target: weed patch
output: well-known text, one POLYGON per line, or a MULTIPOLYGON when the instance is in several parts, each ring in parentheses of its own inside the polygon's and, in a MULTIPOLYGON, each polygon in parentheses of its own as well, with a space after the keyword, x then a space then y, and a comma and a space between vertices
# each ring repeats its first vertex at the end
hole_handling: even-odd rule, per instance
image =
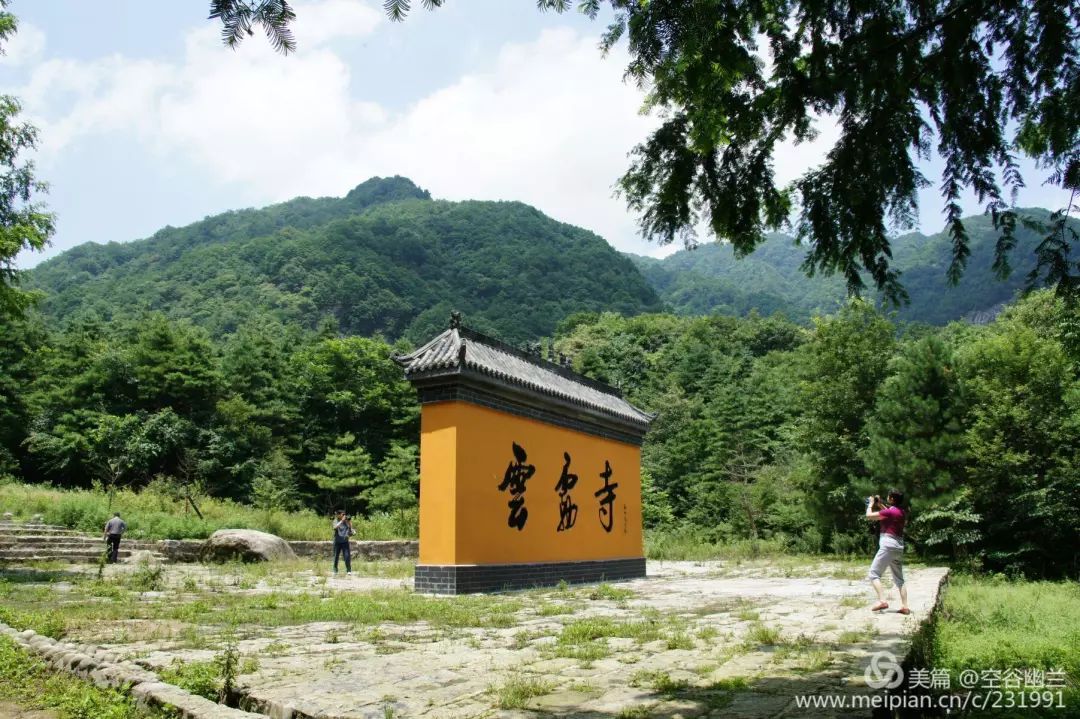
POLYGON ((634 596, 634 592, 629 589, 621 587, 615 587, 607 583, 603 583, 593 588, 588 594, 588 599, 593 601, 604 600, 622 602, 626 601, 634 596))
POLYGON ((29 708, 49 710, 55 713, 62 719, 164 719, 167 715, 159 711, 138 708, 131 698, 118 691, 101 689, 87 682, 51 670, 46 664, 5 637, 0 637, 0 696, 29 708))
POLYGON ((530 699, 548 694, 553 690, 555 685, 549 681, 522 674, 514 674, 501 684, 496 686, 492 686, 490 690, 496 695, 496 706, 501 709, 525 709, 530 699))

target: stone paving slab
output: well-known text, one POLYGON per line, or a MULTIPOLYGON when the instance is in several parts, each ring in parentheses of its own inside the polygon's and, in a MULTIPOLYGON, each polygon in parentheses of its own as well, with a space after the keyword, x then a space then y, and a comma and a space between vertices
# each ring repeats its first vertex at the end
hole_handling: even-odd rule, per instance
MULTIPOLYGON (((258 670, 241 677, 248 708, 273 717, 336 719, 368 717, 536 717, 542 714, 589 717, 799 717, 812 715, 794 706, 795 694, 828 693, 845 695, 870 693, 861 676, 873 653, 887 650, 902 658, 915 631, 934 607, 947 569, 911 567, 907 572, 913 615, 868 612, 873 597, 860 569, 816 561, 805 565, 713 562, 650 562, 646 578, 620 583, 591 598, 591 587, 503 594, 496 599, 521 605, 509 627, 445 629, 421 622, 370 627, 337 621, 274 627, 244 626, 237 646, 243 657, 258 659, 258 670), (559 640, 560 635, 592 626, 635 626, 640 635, 606 636, 576 644, 559 640)), ((185 630, 181 623, 113 622, 83 629, 83 639, 151 670, 166 667, 176 660, 207 661, 220 650, 216 627, 194 627, 207 638, 207 647, 196 648, 158 637, 185 630)), ((171 567, 173 584, 189 579, 220 582, 221 591, 258 594, 272 591, 359 597, 369 591, 408 586, 408 580, 358 576, 325 577, 306 572, 255 582, 229 582, 221 568, 171 567)), ((898 606, 895 590, 890 590, 889 603, 898 606)))

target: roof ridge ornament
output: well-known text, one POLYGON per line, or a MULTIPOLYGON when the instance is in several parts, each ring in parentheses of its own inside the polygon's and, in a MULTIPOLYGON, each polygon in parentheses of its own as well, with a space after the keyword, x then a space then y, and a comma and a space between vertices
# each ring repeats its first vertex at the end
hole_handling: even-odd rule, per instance
POLYGON ((450 313, 449 329, 460 329, 462 325, 462 316, 460 311, 454 310, 450 313))

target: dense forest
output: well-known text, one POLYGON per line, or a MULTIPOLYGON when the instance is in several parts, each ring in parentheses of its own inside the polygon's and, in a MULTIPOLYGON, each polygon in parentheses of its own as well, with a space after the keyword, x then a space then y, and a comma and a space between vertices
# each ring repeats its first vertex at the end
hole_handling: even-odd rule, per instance
POLYGON ((869 549, 872 539, 862 515, 862 497, 896 487, 908 494, 914 520, 909 533, 917 552, 995 570, 1040 576, 1077 576, 1080 520, 1072 509, 1080 497, 1080 313, 1045 291, 1018 302, 988 326, 954 323, 943 328, 899 327, 869 304, 856 300, 805 328, 778 317, 575 316, 563 323, 556 347, 575 356, 575 366, 590 375, 622 387, 633 402, 661 411, 643 450, 648 521, 654 526, 675 527, 713 541, 759 538, 793 550, 849 552, 869 549))
POLYGON ((593 233, 552 220, 530 206, 513 202, 436 202, 406 178, 369 179, 342 198, 301 198, 267 208, 224 213, 183 228, 165 228, 149 239, 128 243, 84 244, 44 263, 30 272, 28 285, 46 293, 39 310, 51 320, 93 317, 108 320, 134 318, 152 310, 174 319, 187 319, 219 338, 232 333, 240 326, 264 320, 314 329, 327 322, 344 335, 407 337, 415 342, 441 329, 451 309, 464 311, 476 327, 517 343, 550 334, 560 318, 579 310, 608 310, 628 314, 662 309, 659 299, 631 262, 593 233))
MULTIPOLYGON (((712 541, 752 540, 801 551, 861 552, 873 542, 861 517, 863 496, 895 485, 908 493, 913 514, 910 536, 917 552, 997 570, 1039 576, 1076 576, 1080 459, 1080 314, 1047 291, 1025 298, 985 327, 958 322, 942 328, 898 327, 871 305, 856 300, 807 327, 776 316, 685 318, 667 314, 578 313, 562 321, 553 338, 555 348, 571 356, 578 371, 622 388, 633 402, 660 413, 643 449, 647 525, 712 541)), ((148 485, 236 498, 267 507, 309 506, 324 510, 344 500, 360 512, 405 511, 416 505, 418 406, 390 355, 408 345, 271 324, 246 325, 219 339, 189 322, 154 314, 108 323, 78 319, 54 331, 37 318, 0 325, 0 473, 61 486, 140 487, 148 485)))
MULTIPOLYGON (((773 234, 749 256, 738 258, 730 245, 711 243, 678 252, 662 260, 631 255, 641 272, 674 313, 690 316, 708 314, 744 315, 753 310, 766 315, 779 312, 796 321, 807 322, 816 314, 836 312, 843 304, 847 293, 842 277, 807 276, 802 268, 808 248, 798 246, 791 235, 773 234)), ((929 236, 914 232, 895 238, 892 243, 894 263, 910 296, 910 303, 896 308, 898 320, 942 325, 957 319, 987 317, 1012 300, 1026 287, 1028 273, 1036 267, 1036 249, 1044 235, 1022 224, 1017 230, 1017 245, 1012 258, 1011 274, 1000 280, 993 270, 994 251, 998 236, 989 217, 977 216, 963 219, 970 236, 971 255, 961 281, 955 286, 948 284, 945 274, 952 257, 952 240, 945 231, 929 236)), ((1019 211, 1037 221, 1048 221, 1050 213, 1037 207, 1019 211)), ((1071 222, 1080 231, 1080 221, 1071 222)))

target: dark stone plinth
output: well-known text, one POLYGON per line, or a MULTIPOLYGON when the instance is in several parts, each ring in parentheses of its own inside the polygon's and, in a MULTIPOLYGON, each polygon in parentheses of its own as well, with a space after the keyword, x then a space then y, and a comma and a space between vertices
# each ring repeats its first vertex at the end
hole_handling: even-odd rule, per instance
POLYGON ((476 565, 416 565, 414 587, 416 592, 441 594, 459 594, 499 591, 554 586, 564 581, 571 584, 626 580, 646 576, 645 558, 634 558, 535 563, 476 565))

